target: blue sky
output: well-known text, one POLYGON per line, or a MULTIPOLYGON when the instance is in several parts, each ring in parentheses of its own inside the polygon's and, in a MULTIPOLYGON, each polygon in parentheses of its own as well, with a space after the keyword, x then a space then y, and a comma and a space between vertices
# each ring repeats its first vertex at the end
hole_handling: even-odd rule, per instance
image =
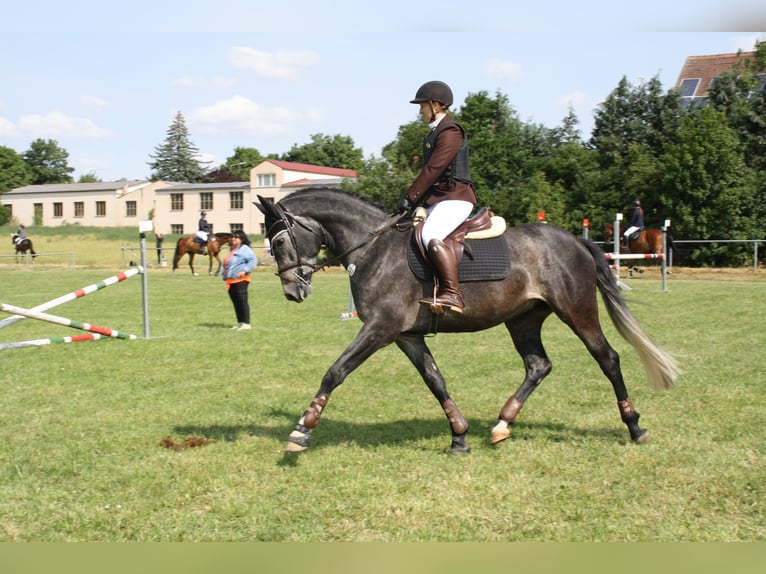
POLYGON ((750 50, 766 33, 736 31, 754 28, 766 30, 766 10, 750 0, 643 2, 640 11, 611 2, 522 3, 513 1, 416 3, 394 0, 384 3, 297 1, 281 4, 222 0, 215 3, 138 1, 113 5, 78 0, 62 3, 29 2, 5 9, 0 34, 0 144, 22 153, 35 138, 55 139, 68 151, 75 178, 92 171, 102 180, 146 178, 150 173, 148 163, 177 112, 183 113, 193 142, 213 168, 226 160, 237 146, 257 148, 262 154, 283 152, 310 141, 311 134, 350 136, 368 157, 396 138, 398 127, 416 118, 416 107, 408 103, 421 82, 438 78, 452 85, 458 107, 468 93, 502 91, 522 119, 553 127, 560 124, 571 104, 579 118, 584 137, 589 136, 594 110, 624 76, 635 85, 657 75, 665 88, 672 88, 687 56, 750 50))

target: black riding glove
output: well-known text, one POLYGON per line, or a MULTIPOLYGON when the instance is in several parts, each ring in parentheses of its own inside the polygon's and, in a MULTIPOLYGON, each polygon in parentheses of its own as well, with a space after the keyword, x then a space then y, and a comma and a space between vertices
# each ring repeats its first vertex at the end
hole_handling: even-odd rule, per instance
POLYGON ((398 203, 398 212, 402 214, 405 213, 411 212, 413 208, 412 204, 407 196, 403 195, 400 199, 398 203))

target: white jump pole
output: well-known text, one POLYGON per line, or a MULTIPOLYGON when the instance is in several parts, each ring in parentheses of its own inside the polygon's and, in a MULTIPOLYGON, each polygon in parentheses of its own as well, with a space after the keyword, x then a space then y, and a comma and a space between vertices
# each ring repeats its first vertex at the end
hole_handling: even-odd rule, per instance
POLYGON ((613 228, 613 243, 615 258, 617 262, 615 269, 615 278, 618 285, 621 289, 628 291, 633 290, 628 286, 620 281, 620 267, 619 263, 620 247, 621 242, 620 239, 620 223, 623 218, 623 213, 616 213, 613 228))

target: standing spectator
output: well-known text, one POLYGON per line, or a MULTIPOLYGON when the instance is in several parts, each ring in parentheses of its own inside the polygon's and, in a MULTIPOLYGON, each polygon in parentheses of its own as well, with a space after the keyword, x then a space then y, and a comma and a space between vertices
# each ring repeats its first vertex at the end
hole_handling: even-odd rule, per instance
POLYGON ((250 246, 249 237, 241 230, 236 230, 233 234, 230 246, 230 252, 224 260, 222 266, 222 277, 225 282, 231 300, 233 304, 238 323, 231 329, 240 330, 251 330, 250 311, 248 296, 248 287, 251 280, 252 269, 257 265, 257 260, 250 246))
POLYGON ((272 259, 270 245, 270 241, 268 237, 264 237, 263 249, 262 254, 261 265, 265 266, 268 262, 272 262, 272 259))
POLYGON ((162 249, 162 245, 164 240, 164 235, 160 232, 155 231, 156 245, 157 261, 158 265, 162 264, 164 260, 162 249))

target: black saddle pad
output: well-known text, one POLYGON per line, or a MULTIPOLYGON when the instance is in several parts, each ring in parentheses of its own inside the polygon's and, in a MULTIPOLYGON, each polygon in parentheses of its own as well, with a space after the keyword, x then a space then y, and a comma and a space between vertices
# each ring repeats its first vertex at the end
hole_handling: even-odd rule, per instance
MULTIPOLYGON (((473 240, 469 239, 465 240, 465 248, 463 257, 458 269, 459 282, 484 281, 491 281, 504 279, 509 275, 511 266, 507 243, 503 235, 495 238, 473 240)), ((422 281, 433 281, 433 274, 430 264, 426 261, 413 241, 409 241, 408 262, 411 269, 417 278, 422 281)))

